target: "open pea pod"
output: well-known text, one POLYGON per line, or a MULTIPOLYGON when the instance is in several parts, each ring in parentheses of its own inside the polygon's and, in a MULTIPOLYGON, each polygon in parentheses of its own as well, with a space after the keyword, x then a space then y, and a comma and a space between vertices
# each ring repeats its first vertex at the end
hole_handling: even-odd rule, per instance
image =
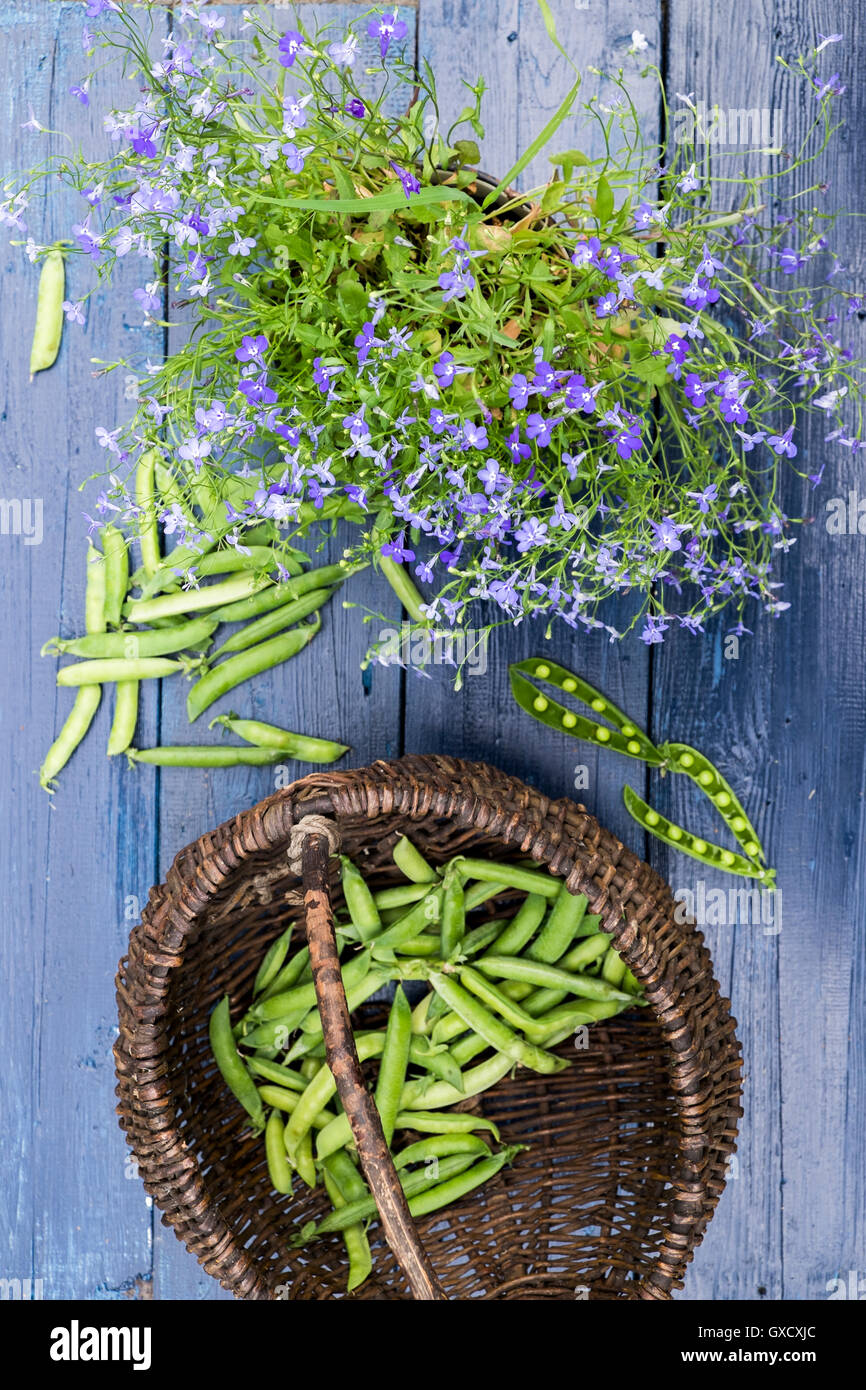
POLYGON ((549 662, 534 660, 512 665, 509 670, 512 693, 521 709, 543 725, 656 766, 664 764, 664 756, 626 716, 591 687, 561 667, 549 662), (526 673, 532 674, 584 699, 597 713, 602 713, 616 725, 615 729, 577 714, 541 692, 527 678, 526 673))
POLYGON ((759 879, 770 886, 774 883, 774 873, 742 855, 707 841, 673 822, 648 805, 629 785, 623 787, 623 799, 627 810, 640 826, 667 845, 698 860, 707 866, 740 876, 759 879))
POLYGON ((765 862, 766 856, 757 833, 751 823, 742 804, 718 768, 697 750, 686 744, 670 742, 660 745, 659 750, 664 756, 671 771, 685 774, 693 780, 711 801, 749 859, 765 862))

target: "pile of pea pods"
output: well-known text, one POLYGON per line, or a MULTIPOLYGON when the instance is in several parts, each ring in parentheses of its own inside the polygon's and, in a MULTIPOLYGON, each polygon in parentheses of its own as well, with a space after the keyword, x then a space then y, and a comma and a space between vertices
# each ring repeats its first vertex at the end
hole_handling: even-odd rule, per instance
MULTIPOLYGON (((583 895, 575 895, 544 869, 460 856, 437 868, 405 837, 399 837, 392 855, 405 881, 373 892, 355 863, 341 856, 345 914, 336 921, 347 1001, 352 1014, 388 982, 397 984, 385 1027, 354 1033, 360 1062, 378 1062, 374 1098, 413 1217, 440 1210, 482 1185, 512 1161, 522 1146, 502 1145, 497 1127, 485 1117, 450 1108, 491 1088, 518 1067, 548 1075, 570 1064, 551 1050, 582 1028, 644 1003, 639 983, 620 958, 583 895), (472 924, 472 915, 485 901, 506 895, 515 915, 472 924), (412 1008, 402 985, 420 981, 421 997, 412 1008)), ((332 1232, 342 1233, 348 1255, 348 1290, 358 1288, 373 1268, 366 1227, 378 1212, 355 1156, 349 1119, 339 1106, 336 1083, 327 1062, 307 947, 290 954, 293 926, 272 943, 255 977, 252 1004, 233 1027, 228 996, 222 999, 209 1019, 212 1050, 224 1080, 264 1138, 270 1180, 276 1192, 291 1194, 294 1175, 312 1189, 321 1181, 334 1209, 325 1218, 303 1226, 292 1239, 297 1246, 332 1232)))
MULTIPOLYGON (((100 528, 101 550, 91 543, 88 552, 84 636, 71 639, 51 638, 42 653, 79 658, 58 670, 57 685, 76 689, 75 704, 40 768, 40 784, 48 790, 87 733, 107 685, 116 691, 107 754, 126 753, 131 763, 214 768, 241 764, 260 765, 291 758, 320 763, 333 762, 347 751, 346 745, 327 739, 313 738, 252 720, 215 719, 247 741, 247 745, 184 745, 133 749, 141 681, 179 674, 194 678, 187 700, 188 719, 193 723, 213 702, 261 672, 292 658, 313 639, 321 627, 320 611, 347 576, 363 566, 336 563, 304 571, 308 557, 285 543, 216 547, 217 532, 198 550, 183 546, 161 559, 154 478, 162 467, 151 454, 137 465, 136 497, 141 517, 142 568, 130 575, 128 538, 113 524, 100 528), (220 624, 243 624, 211 651, 220 624)), ((160 491, 170 489, 170 480, 160 478, 160 491)))

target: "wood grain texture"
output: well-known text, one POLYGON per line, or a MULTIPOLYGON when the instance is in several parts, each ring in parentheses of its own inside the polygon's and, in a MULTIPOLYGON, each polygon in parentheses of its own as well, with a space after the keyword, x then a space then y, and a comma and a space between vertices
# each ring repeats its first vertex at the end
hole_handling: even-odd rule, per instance
MULTIPOLYGON (((7 1021, 0 1187, 4 1202, 3 1275, 41 1279, 44 1298, 113 1298, 149 1282, 151 1213, 139 1182, 127 1168, 125 1146, 113 1121, 114 966, 128 938, 130 897, 143 900, 154 873, 154 795, 145 783, 105 756, 113 700, 105 696, 87 741, 63 772, 56 796, 49 800, 34 775, 72 701, 55 687, 55 660, 37 658, 47 637, 82 632, 86 525, 81 516, 95 492, 78 493, 77 483, 106 464, 93 432, 124 413, 122 375, 94 381, 90 358, 158 350, 159 340, 126 315, 134 267, 125 267, 123 295, 97 292, 90 301, 86 328, 67 327, 56 366, 29 383, 27 362, 39 271, 3 237, 2 496, 43 499, 44 540, 29 547, 15 534, 0 538, 6 647, 0 696, 5 737, 0 742, 0 780, 16 826, 0 850, 6 909, 2 915, 4 995, 15 1007, 7 1021)), ((81 10, 76 6, 4 5, 0 41, 5 76, 0 163, 5 174, 44 158, 48 138, 21 131, 30 105, 46 126, 67 131, 87 149, 102 149, 101 109, 119 102, 123 85, 112 71, 99 75, 89 111, 67 92, 81 71, 81 10)), ((71 192, 48 203, 36 199, 26 215, 30 232, 39 244, 65 235, 82 213, 82 201, 71 192)), ((93 283, 88 268, 77 258, 68 268, 67 294, 76 299, 93 283)), ((154 736, 153 695, 145 693, 141 728, 154 736)))
MULTIPOLYGON (((816 517, 779 566, 792 608, 775 622, 759 611, 746 616, 755 636, 742 640, 739 660, 725 660, 722 634, 733 622, 716 621, 701 640, 678 635, 654 652, 654 734, 696 744, 717 762, 753 808, 781 889, 781 932, 770 936, 763 925, 709 925, 706 936, 732 1001, 745 1051, 746 1107, 736 1173, 685 1290, 686 1297, 826 1298, 828 1281, 862 1266, 864 1245, 862 1135, 864 1130, 863 965, 864 608, 866 541, 862 536, 829 536, 824 525, 826 499, 846 493, 862 470, 839 446, 825 445, 820 421, 798 437, 811 473, 826 459, 825 483, 814 493, 791 474, 782 499, 785 512, 816 517)), ((857 7, 794 3, 711 6, 671 0, 668 93, 688 92, 722 108, 782 108, 784 146, 795 149, 805 133, 810 103, 786 82, 773 57, 808 51, 821 35, 845 30, 845 43, 822 55, 828 75, 863 47, 863 16, 857 7)), ((864 125, 864 92, 855 82, 847 88, 846 132, 821 164, 831 206, 861 211, 865 152, 853 134, 864 125)), ((865 266, 862 224, 848 219, 833 238, 861 285, 865 266)), ((680 820, 700 801, 682 778, 673 778, 656 798, 680 820)), ((693 886, 702 870, 693 862, 657 854, 658 866, 684 887, 693 886)), ((849 340, 862 358, 865 334, 855 318, 849 340)), ((715 874, 711 885, 728 888, 731 882, 715 874)))
MULTIPOLYGON (((548 732, 517 713, 508 694, 507 663, 543 651, 579 671, 634 715, 645 714, 650 735, 693 742, 718 762, 754 813, 780 874, 782 931, 722 923, 705 928, 723 990, 731 996, 746 1054, 746 1118, 731 1181, 680 1298, 823 1298, 831 1279, 864 1269, 864 930, 863 843, 866 537, 826 534, 826 501, 864 484, 855 456, 827 449, 818 428, 800 442, 811 461, 828 460, 822 489, 807 496, 794 479, 785 510, 816 516, 782 564, 792 610, 776 622, 759 613, 736 661, 724 659, 724 620, 698 639, 672 633, 661 650, 561 630, 546 643, 541 625, 498 631, 490 644, 486 675, 469 676, 456 696, 443 668, 428 678, 378 667, 362 677, 359 660, 381 626, 398 618, 396 600, 380 576, 365 574, 325 610, 322 635, 293 662, 216 705, 351 743, 350 766, 409 750, 486 759, 555 795, 575 795, 642 853, 641 837, 620 805, 623 781, 642 789, 641 768, 548 732), (366 627, 342 596, 377 615, 366 627), (589 788, 574 791, 576 767, 587 767, 589 788)), ((128 308, 136 267, 125 267, 125 293, 95 293, 85 330, 68 327, 57 366, 29 385, 26 358, 38 273, 3 239, 2 436, 3 497, 44 498, 43 545, 3 534, 0 579, 11 659, 0 670, 0 779, 15 813, 14 833, 0 837, 0 876, 9 906, 0 923, 8 1009, 0 1182, 4 1277, 42 1279, 45 1298, 227 1298, 152 1215, 113 1119, 114 970, 136 906, 182 845, 273 789, 274 771, 128 770, 105 759, 110 698, 50 803, 33 775, 70 702, 54 685, 54 664, 32 656, 47 637, 81 629, 86 499, 76 485, 105 461, 93 442, 96 424, 112 425, 129 412, 118 378, 93 380, 90 357, 159 357, 163 343, 128 308)), ((648 37, 647 59, 666 62, 669 92, 692 92, 724 107, 783 107, 786 144, 801 135, 806 105, 788 101, 773 56, 803 49, 817 33, 846 32, 828 65, 848 80, 849 125, 826 169, 833 203, 859 209, 864 185, 863 90, 855 81, 864 41, 859 9, 818 0, 739 0, 736 6, 686 0, 656 0, 591 0, 587 9, 551 0, 561 39, 580 67, 623 64, 634 28, 648 37)), ((569 86, 570 68, 549 44, 535 0, 422 0, 417 15, 404 8, 410 37, 436 69, 444 111, 464 105, 461 80, 487 75, 485 168, 502 174, 549 117, 569 86)), ((5 74, 0 164, 4 173, 36 162, 39 138, 19 129, 29 111, 102 152, 101 110, 130 102, 129 88, 108 70, 95 79, 88 111, 67 94, 81 74, 79 5, 0 0, 0 42, 5 74)), ((189 731, 182 681, 144 690, 138 742, 208 740, 205 717, 189 731)), ((652 781, 654 803, 701 828, 699 796, 684 778, 652 781)), ((29 228, 38 241, 66 234, 76 205, 71 195, 30 209, 29 228)), ((652 848, 653 860, 677 887, 696 889, 696 864, 652 848)), ((865 248, 860 223, 848 223, 839 238, 862 281, 865 248)), ((358 4, 328 3, 314 9, 337 28, 358 15, 358 4)), ((635 78, 638 102, 654 135, 655 96, 635 78)), ((555 145, 594 147, 569 123, 555 145)), ((69 287, 78 296, 90 283, 75 261, 69 287)), ((546 176, 544 156, 522 178, 522 187, 546 176)), ((737 880, 706 876, 705 887, 737 888, 737 880)), ((863 325, 853 320, 851 344, 863 354, 863 325)), ((336 538, 321 559, 338 559, 344 542, 336 538)), ((228 22, 241 23, 237 5, 227 4, 228 22)))

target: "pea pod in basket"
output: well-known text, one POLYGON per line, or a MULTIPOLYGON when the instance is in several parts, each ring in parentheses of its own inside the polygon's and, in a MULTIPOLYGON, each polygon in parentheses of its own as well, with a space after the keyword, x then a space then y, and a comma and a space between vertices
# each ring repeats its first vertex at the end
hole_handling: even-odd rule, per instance
POLYGON ((509 673, 512 692, 517 703, 527 714, 546 726, 656 766, 663 766, 664 756, 625 714, 587 683, 551 661, 530 660, 510 666, 509 673), (543 693, 528 678, 529 674, 545 681, 587 703, 595 713, 604 715, 615 727, 611 729, 607 725, 578 714, 543 693))

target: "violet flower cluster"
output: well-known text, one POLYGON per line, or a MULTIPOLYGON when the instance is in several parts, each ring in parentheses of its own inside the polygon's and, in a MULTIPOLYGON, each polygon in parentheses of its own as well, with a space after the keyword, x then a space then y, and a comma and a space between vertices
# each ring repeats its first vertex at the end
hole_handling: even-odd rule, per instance
MULTIPOLYGON (((270 525, 288 544, 342 518, 354 523, 346 553, 406 564, 422 588, 427 622, 461 624, 475 602, 487 605, 475 627, 532 615, 656 644, 673 625, 701 633, 710 614, 730 605, 741 633, 750 602, 775 615, 787 607, 773 565, 795 538, 779 502, 783 464, 817 486, 825 463, 801 460, 801 426, 810 413, 826 421, 826 442, 858 451, 862 377, 844 333, 861 306, 828 242, 829 218, 791 201, 774 220, 762 206, 762 175, 743 176, 739 207, 714 208, 715 188, 698 170, 693 148, 647 149, 634 137, 604 159, 555 170, 549 186, 485 205, 461 146, 424 133, 436 93, 402 53, 408 26, 395 9, 362 15, 348 33, 274 30, 269 18, 246 13, 235 38, 206 6, 182 3, 163 55, 154 63, 140 31, 112 0, 89 0, 83 50, 93 56, 92 19, 104 21, 108 50, 138 60, 141 89, 130 109, 105 116, 110 152, 99 165, 63 155, 23 182, 2 205, 2 217, 35 261, 42 252, 27 228, 27 202, 42 177, 58 177, 82 199, 69 244, 105 283, 127 259, 142 265, 134 299, 146 324, 190 306, 197 332, 162 365, 123 363, 137 404, 131 421, 96 433, 108 461, 90 523, 112 519, 134 537, 139 519, 131 478, 142 451, 160 451, 163 530, 183 547, 246 546, 252 529, 270 525), (618 595, 618 626, 607 620, 606 602, 618 595), (855 406, 857 431, 842 413, 855 406)), ((789 71, 806 80, 815 103, 817 142, 844 84, 801 59, 789 71)), ((71 324, 87 320, 88 293, 65 305, 71 324)), ((638 121, 621 75, 625 120, 638 121)), ((91 100, 87 73, 71 99, 91 100)), ((479 97, 469 123, 481 134, 479 97)))

